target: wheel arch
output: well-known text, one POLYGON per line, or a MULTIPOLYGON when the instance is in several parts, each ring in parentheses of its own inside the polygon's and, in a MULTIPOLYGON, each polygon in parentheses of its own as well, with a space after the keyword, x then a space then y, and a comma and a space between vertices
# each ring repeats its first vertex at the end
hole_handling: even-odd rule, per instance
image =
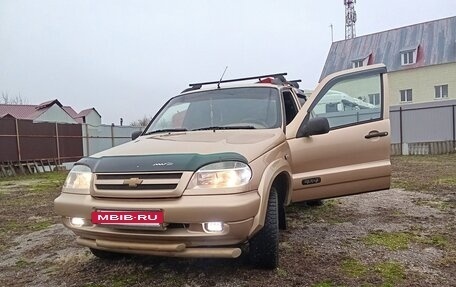
POLYGON ((291 202, 292 179, 289 173, 285 171, 283 171, 280 173, 275 177, 271 186, 274 186, 277 190, 279 198, 279 202, 282 204, 287 205, 291 202))
POLYGON ((261 198, 258 213, 255 215, 253 224, 250 233, 250 237, 251 237, 264 226, 265 218, 269 195, 271 188, 274 185, 279 193, 278 195, 280 201, 282 199, 285 205, 289 204, 291 200, 292 183, 291 170, 288 161, 283 158, 280 158, 270 163, 264 171, 258 188, 258 192, 261 198))

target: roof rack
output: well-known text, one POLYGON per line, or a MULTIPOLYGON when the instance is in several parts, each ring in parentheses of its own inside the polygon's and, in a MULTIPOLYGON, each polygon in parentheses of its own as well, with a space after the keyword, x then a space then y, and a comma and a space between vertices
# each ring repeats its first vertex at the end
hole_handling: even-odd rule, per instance
POLYGON ((255 76, 249 77, 232 79, 217 81, 195 83, 189 84, 189 88, 185 89, 182 93, 194 90, 198 90, 199 89, 204 85, 216 84, 241 81, 252 80, 258 79, 260 82, 262 78, 272 78, 276 79, 280 82, 285 84, 286 83, 291 85, 296 88, 299 88, 298 82, 301 82, 301 80, 297 80, 287 81, 284 76, 288 75, 286 74, 288 73, 278 73, 274 74, 271 74, 255 76))
POLYGON ((299 84, 297 84, 303 81, 300 79, 296 79, 298 80, 290 80, 286 82, 288 83, 292 86, 298 89, 299 89, 299 84))
POLYGON ((281 76, 284 76, 288 74, 286 73, 279 73, 275 74, 270 74, 266 75, 254 76, 250 77, 233 79, 217 81, 207 82, 197 83, 189 84, 190 87, 201 86, 205 85, 222 83, 235 82, 241 81, 258 79, 261 80, 261 78, 265 78, 269 77, 278 78, 281 76))

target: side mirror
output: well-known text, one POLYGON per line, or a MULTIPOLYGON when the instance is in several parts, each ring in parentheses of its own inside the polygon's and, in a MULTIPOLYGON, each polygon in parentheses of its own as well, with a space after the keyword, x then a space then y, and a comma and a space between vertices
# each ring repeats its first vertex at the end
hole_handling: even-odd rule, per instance
POLYGON ((142 131, 136 131, 131 134, 131 139, 134 140, 139 137, 142 133, 142 131))
POLYGON ((309 121, 305 124, 300 127, 297 134, 297 137, 308 137, 314 135, 326 134, 330 131, 330 127, 327 118, 323 117, 318 117, 310 119, 309 120, 309 121))

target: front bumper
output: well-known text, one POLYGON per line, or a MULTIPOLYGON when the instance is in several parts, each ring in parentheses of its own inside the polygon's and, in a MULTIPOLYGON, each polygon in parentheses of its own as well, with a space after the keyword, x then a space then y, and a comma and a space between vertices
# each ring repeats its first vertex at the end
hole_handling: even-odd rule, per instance
POLYGON ((194 257, 236 257, 240 255, 240 250, 234 246, 244 243, 250 237, 254 218, 258 211, 260 203, 260 197, 257 191, 235 194, 195 196, 182 196, 178 198, 160 199, 127 199, 95 198, 89 195, 62 193, 55 201, 55 212, 62 216, 64 225, 73 231, 78 237, 77 242, 83 246, 110 251, 143 254, 171 256, 194 257), (99 209, 112 210, 153 210, 160 209, 164 211, 164 222, 169 226, 164 230, 123 228, 90 224, 91 212, 99 209), (203 230, 202 222, 220 221, 224 223, 223 231, 210 233, 203 230), (70 217, 81 217, 86 219, 87 225, 80 227, 73 226, 70 222, 70 217))
POLYGON ((194 247, 188 248, 183 244, 162 244, 146 243, 124 242, 105 240, 97 240, 78 237, 77 240, 77 244, 91 248, 115 252, 136 254, 175 257, 194 257, 217 258, 235 258, 239 257, 241 253, 241 249, 236 247, 194 247))

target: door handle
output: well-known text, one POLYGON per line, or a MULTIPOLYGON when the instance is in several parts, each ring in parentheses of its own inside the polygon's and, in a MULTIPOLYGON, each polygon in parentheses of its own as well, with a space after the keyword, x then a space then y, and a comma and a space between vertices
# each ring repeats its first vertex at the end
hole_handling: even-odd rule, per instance
POLYGON ((365 137, 367 139, 378 137, 381 137, 388 136, 388 132, 386 132, 372 131, 368 133, 365 137))

